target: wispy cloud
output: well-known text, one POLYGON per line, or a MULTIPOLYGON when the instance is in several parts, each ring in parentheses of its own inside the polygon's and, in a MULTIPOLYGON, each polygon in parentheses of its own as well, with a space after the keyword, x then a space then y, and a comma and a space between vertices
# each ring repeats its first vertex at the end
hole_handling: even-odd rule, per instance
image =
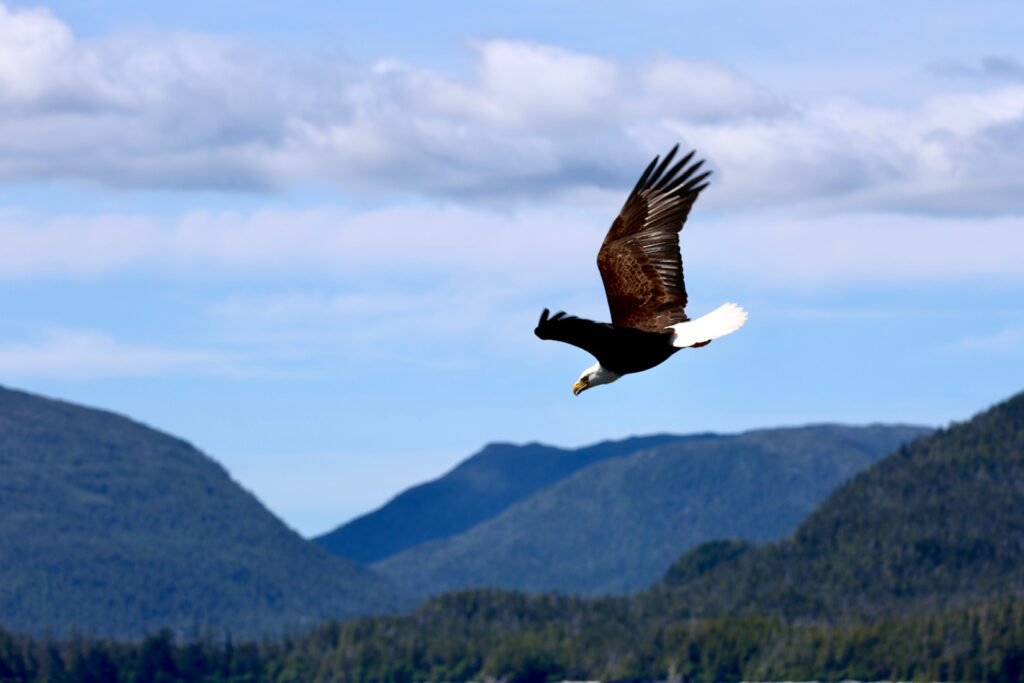
POLYGON ((722 277, 748 279, 767 285, 798 289, 828 287, 868 290, 884 286, 973 281, 999 283, 1017 287, 1024 283, 1024 271, 1017 256, 1024 248, 1024 218, 932 218, 898 214, 855 214, 787 217, 771 214, 727 221, 686 234, 693 255, 697 251, 703 269, 722 277))
POLYGON ((1015 81, 1024 81, 1024 64, 1014 58, 1005 56, 989 56, 982 59, 978 65, 949 61, 939 63, 931 66, 932 72, 942 76, 958 78, 977 79, 999 79, 1015 81))
POLYGON ((1012 352, 1024 352, 1024 327, 1016 326, 992 334, 967 337, 961 340, 957 346, 959 350, 980 351, 999 354, 1006 354, 1012 352))
MULTIPOLYGON (((416 205, 355 214, 331 208, 257 210, 252 212, 192 212, 170 221, 138 216, 32 218, 23 216, 0 217, 0 279, 14 280, 46 277, 87 278, 130 272, 196 281, 229 278, 270 281, 300 276, 328 284, 336 291, 325 298, 302 298, 271 305, 258 315, 266 319, 279 307, 345 312, 369 304, 378 309, 399 306, 408 292, 465 301, 471 292, 505 291, 522 294, 598 284, 593 260, 616 208, 609 204, 573 215, 557 207, 544 211, 501 213, 475 209, 416 205)), ((783 287, 874 285, 970 280, 1020 283, 1024 275, 1017 256, 1024 251, 1024 217, 923 217, 890 213, 785 216, 777 212, 716 213, 697 208, 682 236, 685 261, 726 279, 756 281, 783 287)))
POLYGON ((572 268, 580 249, 595 250, 615 211, 611 209, 593 222, 560 210, 502 213, 448 206, 407 206, 357 213, 327 207, 304 209, 267 209, 244 213, 197 211, 169 220, 123 215, 41 217, 18 214, 0 215, 0 279, 56 275, 83 277, 142 268, 167 274, 184 273, 191 279, 228 274, 273 278, 280 274, 311 273, 336 279, 356 278, 371 273, 390 273, 403 281, 420 276, 477 273, 480 277, 519 273, 528 266, 532 282, 543 282, 572 268))
MULTIPOLYGON (((366 64, 336 60, 319 64, 258 45, 202 34, 126 34, 84 40, 48 11, 0 7, 0 179, 15 181, 61 178, 119 187, 244 189, 254 191, 311 181, 331 181, 344 192, 374 195, 419 194, 467 199, 537 198, 578 188, 626 188, 646 159, 680 139, 707 155, 719 174, 714 202, 725 208, 800 201, 840 209, 986 214, 1024 210, 1024 85, 977 82, 973 91, 937 92, 927 99, 901 108, 847 100, 792 102, 721 62, 683 60, 668 56, 632 62, 523 41, 493 40, 471 43, 468 68, 453 74, 393 59, 366 64)), ((1014 76, 1021 65, 1001 57, 983 62, 980 72, 1014 76)))
POLYGON ((157 346, 119 342, 106 334, 90 330, 56 329, 50 331, 34 342, 7 343, 0 346, 0 375, 7 377, 45 377, 67 379, 90 379, 102 377, 134 377, 179 374, 217 375, 234 377, 251 375, 259 372, 247 364, 244 358, 234 354, 208 350, 168 348, 157 346))
MULTIPOLYGON (((579 298, 559 292, 543 292, 541 286, 517 287, 512 283, 471 281, 436 284, 422 288, 379 290, 365 288, 336 292, 291 291, 258 295, 234 295, 210 306, 208 317, 213 336, 224 343, 303 352, 312 355, 338 355, 373 359, 416 356, 429 364, 459 363, 459 351, 485 346, 491 354, 521 353, 523 339, 532 339, 532 330, 543 299, 550 305, 568 306, 579 298)), ((594 298, 600 315, 604 306, 596 276, 594 298)), ((475 351, 469 354, 476 363, 475 351)))

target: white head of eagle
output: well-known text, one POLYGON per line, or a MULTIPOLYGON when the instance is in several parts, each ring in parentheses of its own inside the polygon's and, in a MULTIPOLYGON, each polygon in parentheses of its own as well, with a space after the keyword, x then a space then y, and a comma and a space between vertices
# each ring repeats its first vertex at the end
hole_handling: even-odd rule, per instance
POLYGON ((621 376, 604 368, 598 362, 593 365, 582 372, 579 378, 573 387, 573 391, 574 395, 578 395, 587 389, 597 385, 610 383, 618 379, 621 376))
POLYGON ((597 260, 611 314, 612 323, 600 323, 559 312, 552 315, 545 309, 535 330, 537 337, 565 342, 584 349, 596 357, 598 362, 583 372, 572 390, 576 395, 593 386, 610 383, 625 374, 643 371, 660 364, 681 348, 703 347, 712 340, 735 331, 745 323, 748 314, 735 304, 727 303, 698 319, 690 320, 684 311, 687 302, 679 244, 679 234, 699 193, 709 185, 706 181, 711 172, 696 174, 704 162, 689 163, 694 155, 693 150, 669 169, 678 149, 677 144, 660 163, 657 156, 646 168, 610 228, 598 254, 597 260))

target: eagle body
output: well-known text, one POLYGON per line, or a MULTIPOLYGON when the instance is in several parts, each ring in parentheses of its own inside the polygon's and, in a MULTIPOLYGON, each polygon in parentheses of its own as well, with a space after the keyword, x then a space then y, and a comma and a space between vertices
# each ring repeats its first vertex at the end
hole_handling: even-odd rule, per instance
POLYGON ((744 324, 748 315, 736 304, 728 303, 700 318, 691 321, 684 312, 687 301, 679 244, 679 234, 697 196, 708 184, 706 180, 710 172, 697 173, 704 161, 690 163, 694 155, 692 151, 670 167, 678 149, 677 144, 662 161, 657 156, 646 168, 608 232, 596 259, 611 313, 611 323, 602 323, 544 310, 535 330, 537 337, 565 342, 586 350, 597 359, 597 363, 583 372, 572 390, 577 395, 590 387, 614 381, 623 375, 643 371, 659 365, 680 349, 706 346, 712 339, 731 333, 744 324))
POLYGON ((619 376, 643 371, 659 365, 680 349, 671 344, 672 330, 655 332, 606 323, 599 323, 558 313, 549 317, 546 308, 535 331, 540 339, 554 339, 585 348, 593 354, 601 367, 619 376))

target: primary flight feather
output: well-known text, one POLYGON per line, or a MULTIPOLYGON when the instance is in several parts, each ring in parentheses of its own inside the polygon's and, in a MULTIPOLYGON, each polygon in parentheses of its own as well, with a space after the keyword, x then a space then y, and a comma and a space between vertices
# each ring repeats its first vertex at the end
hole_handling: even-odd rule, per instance
POLYGON ((580 347, 595 356, 597 363, 584 371, 572 389, 576 395, 593 386, 614 381, 625 374, 643 371, 660 364, 681 348, 700 347, 741 327, 748 315, 736 304, 727 303, 710 313, 691 321, 684 312, 687 301, 679 244, 679 234, 698 195, 708 184, 709 171, 698 173, 704 160, 691 163, 693 150, 670 167, 679 149, 677 144, 662 161, 657 156, 644 171, 609 230, 598 254, 597 263, 604 285, 612 322, 602 323, 544 310, 534 333, 542 339, 553 339, 580 347))

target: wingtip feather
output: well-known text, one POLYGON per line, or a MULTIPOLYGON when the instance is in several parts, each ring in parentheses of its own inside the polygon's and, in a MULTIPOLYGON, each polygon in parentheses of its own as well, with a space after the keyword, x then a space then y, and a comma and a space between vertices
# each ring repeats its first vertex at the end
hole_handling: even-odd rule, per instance
POLYGON ((648 185, 657 185, 665 170, 669 165, 677 152, 679 147, 678 142, 665 157, 657 167, 648 182, 648 185))

